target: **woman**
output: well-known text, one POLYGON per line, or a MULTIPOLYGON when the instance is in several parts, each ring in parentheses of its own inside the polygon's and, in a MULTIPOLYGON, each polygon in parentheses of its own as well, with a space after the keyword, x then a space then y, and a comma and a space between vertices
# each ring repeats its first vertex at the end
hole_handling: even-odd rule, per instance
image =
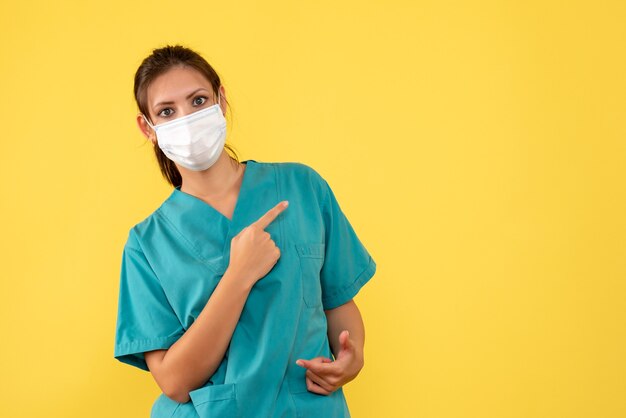
POLYGON ((153 403, 151 417, 350 417, 342 386, 355 378, 363 366, 364 329, 360 313, 352 298, 374 274, 377 266, 352 229, 327 182, 310 166, 293 162, 238 161, 226 152, 226 92, 213 68, 198 53, 181 46, 169 46, 154 50, 142 63, 135 74, 134 94, 139 110, 137 126, 152 143, 162 174, 173 187, 171 194, 152 214, 131 228, 123 251, 114 358, 151 373, 163 393, 153 403))

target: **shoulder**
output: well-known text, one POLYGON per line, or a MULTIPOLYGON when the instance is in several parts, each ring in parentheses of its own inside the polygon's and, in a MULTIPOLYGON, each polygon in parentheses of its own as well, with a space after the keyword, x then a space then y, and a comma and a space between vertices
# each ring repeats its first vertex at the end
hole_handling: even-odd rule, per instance
POLYGON ((128 230, 127 239, 124 248, 139 251, 143 251, 143 243, 146 239, 146 237, 153 235, 161 229, 162 227, 158 226, 163 223, 163 218, 161 211, 166 201, 157 208, 151 213, 141 219, 128 230))
POLYGON ((283 161, 281 162, 263 162, 260 164, 273 167, 275 172, 277 184, 280 193, 285 193, 285 196, 290 195, 297 199, 302 199, 313 204, 321 205, 327 199, 329 186, 322 174, 318 170, 307 164, 301 162, 289 161, 283 161))
POLYGON ((281 177, 304 184, 309 184, 316 188, 322 188, 326 182, 326 181, 319 171, 307 164, 300 162, 286 161, 288 162, 277 162, 265 163, 273 165, 281 177))

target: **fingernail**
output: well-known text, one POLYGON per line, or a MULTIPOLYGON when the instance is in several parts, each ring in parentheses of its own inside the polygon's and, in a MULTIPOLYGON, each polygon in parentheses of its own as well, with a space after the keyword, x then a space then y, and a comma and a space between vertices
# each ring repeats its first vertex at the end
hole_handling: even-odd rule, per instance
POLYGON ((288 201, 284 201, 283 204, 284 207, 287 207, 289 203, 288 201))

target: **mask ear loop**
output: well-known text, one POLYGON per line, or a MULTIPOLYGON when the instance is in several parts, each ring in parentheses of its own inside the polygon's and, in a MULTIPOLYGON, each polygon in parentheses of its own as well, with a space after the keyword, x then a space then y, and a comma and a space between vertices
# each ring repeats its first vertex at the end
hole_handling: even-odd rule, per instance
POLYGON ((156 130, 154 126, 147 120, 146 116, 142 113, 142 116, 145 121, 152 129, 156 134, 156 130))
POLYGON ((155 127, 151 124, 143 113, 142 112, 142 116, 147 124, 156 132, 155 127))

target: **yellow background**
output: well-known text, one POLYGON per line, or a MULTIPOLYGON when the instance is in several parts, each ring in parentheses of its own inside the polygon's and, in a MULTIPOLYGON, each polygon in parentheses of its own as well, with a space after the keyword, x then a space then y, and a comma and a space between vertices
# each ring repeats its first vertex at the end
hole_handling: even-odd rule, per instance
POLYGON ((219 71, 232 106, 227 142, 235 146, 242 160, 304 162, 327 178, 347 216, 378 264, 378 272, 356 298, 366 323, 365 369, 344 388, 354 418, 418 417, 423 418, 472 417, 626 417, 626 117, 626 3, 622 1, 290 1, 184 2, 160 1, 52 2, 4 2, 0 16, 0 158, 2 239, 0 385, 1 417, 146 417, 159 390, 150 374, 117 362, 113 356, 121 252, 129 228, 152 212, 170 193, 151 150, 136 126, 132 87, 134 71, 153 48, 178 43, 196 49, 219 71))

